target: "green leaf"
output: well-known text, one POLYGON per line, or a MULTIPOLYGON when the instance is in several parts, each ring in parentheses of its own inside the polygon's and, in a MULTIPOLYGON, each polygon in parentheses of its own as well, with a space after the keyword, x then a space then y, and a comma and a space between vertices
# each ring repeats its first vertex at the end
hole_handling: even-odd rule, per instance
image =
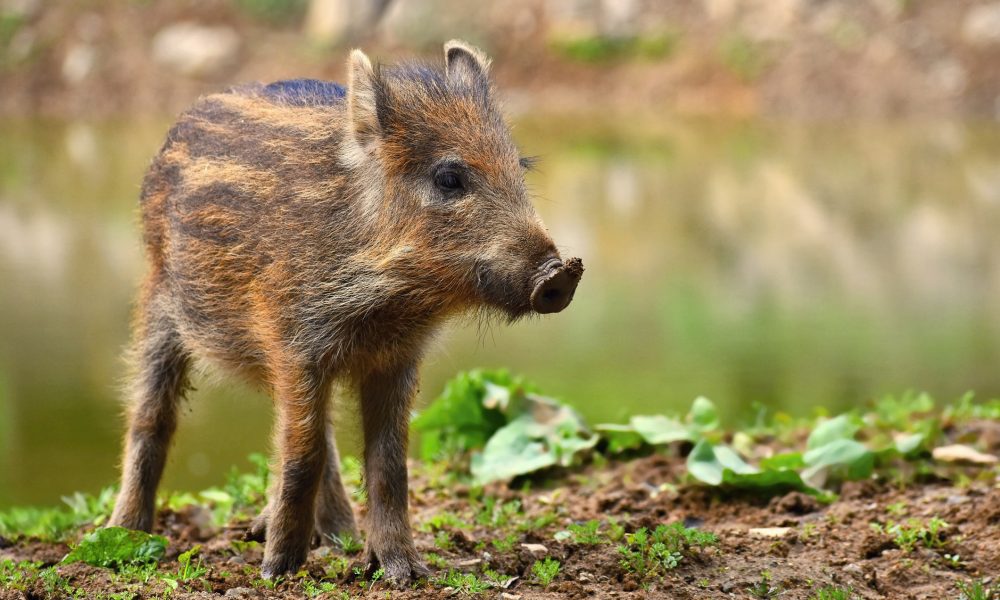
POLYGON ((83 562, 93 566, 113 568, 140 563, 158 562, 164 555, 168 543, 165 537, 118 527, 108 527, 95 530, 83 538, 80 543, 63 559, 63 563, 83 562))
POLYGON ((633 429, 648 443, 652 445, 660 445, 678 441, 694 441, 691 433, 687 426, 677 420, 661 415, 654 415, 650 416, 635 416, 631 418, 630 423, 633 429))
POLYGON ((860 442, 850 439, 835 439, 827 444, 810 450, 803 455, 803 459, 808 468, 802 473, 803 479, 813 487, 822 488, 831 480, 856 480, 866 478, 872 474, 876 455, 860 442))
POLYGON ((205 500, 218 504, 232 504, 234 501, 233 497, 228 493, 222 490, 215 488, 211 488, 202 491, 198 494, 205 500))
POLYGON ((793 489, 813 494, 818 492, 807 485, 796 471, 785 469, 771 469, 753 473, 747 473, 739 474, 727 469, 723 473, 723 484, 744 489, 793 489))
POLYGON ((525 398, 525 412, 497 431, 489 440, 481 453, 473 454, 471 462, 471 471, 477 483, 483 484, 492 481, 512 478, 556 465, 569 466, 580 452, 591 449, 597 442, 600 436, 590 434, 579 415, 573 410, 550 399, 528 394, 525 398))
POLYGON ((443 454, 454 454, 484 447, 490 436, 507 423, 509 419, 505 412, 521 404, 516 401, 528 387, 521 379, 513 377, 504 370, 492 371, 474 370, 459 374, 447 383, 443 392, 412 421, 412 428, 420 434, 420 457, 425 460, 436 460, 443 454))
POLYGON ((927 436, 923 433, 915 433, 911 434, 901 435, 895 439, 894 444, 895 448, 901 455, 906 456, 917 453, 924 448, 924 443, 927 436))
POLYGON ((698 480, 713 486, 724 485, 744 489, 794 489, 813 494, 819 493, 805 483, 794 467, 801 464, 801 457, 796 453, 781 455, 762 461, 762 468, 758 469, 748 464, 726 445, 715 445, 704 439, 697 443, 686 461, 689 473, 698 480))
POLYGON ((720 423, 715 405, 707 398, 700 396, 694 400, 688 416, 689 421, 693 429, 701 433, 707 432, 717 429, 720 423))
POLYGON ((802 468, 806 465, 800 452, 790 452, 776 455, 760 460, 760 468, 763 470, 797 470, 802 468))
POLYGON ((725 471, 729 470, 736 474, 751 474, 759 472, 755 468, 745 462, 729 447, 722 445, 714 445, 707 440, 701 439, 693 448, 687 459, 687 467, 690 474, 697 479, 710 485, 719 485, 724 482, 725 471))
POLYGON ((836 440, 849 439, 853 439, 860 426, 850 415, 844 414, 831 419, 827 419, 819 423, 810 434, 807 443, 807 449, 812 450, 828 444, 836 440))
POLYGON ((471 472, 478 483, 485 483, 496 480, 506 479, 550 467, 557 463, 557 457, 536 437, 531 418, 523 415, 499 430, 490 438, 482 452, 473 455, 471 461, 471 472))
POLYGON ((644 442, 644 438, 639 434, 635 430, 631 425, 623 424, 600 424, 594 426, 595 431, 604 439, 607 441, 607 452, 613 454, 617 454, 641 448, 644 442))

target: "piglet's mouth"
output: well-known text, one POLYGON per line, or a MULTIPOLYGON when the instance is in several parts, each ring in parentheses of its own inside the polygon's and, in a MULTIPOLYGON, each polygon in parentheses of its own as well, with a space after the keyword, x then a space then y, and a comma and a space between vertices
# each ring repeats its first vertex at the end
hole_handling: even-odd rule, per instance
POLYGON ((534 311, 541 314, 557 313, 566 308, 571 302, 584 271, 582 260, 578 258, 572 258, 563 263, 559 258, 553 258, 544 263, 538 272, 530 298, 531 306, 534 311))

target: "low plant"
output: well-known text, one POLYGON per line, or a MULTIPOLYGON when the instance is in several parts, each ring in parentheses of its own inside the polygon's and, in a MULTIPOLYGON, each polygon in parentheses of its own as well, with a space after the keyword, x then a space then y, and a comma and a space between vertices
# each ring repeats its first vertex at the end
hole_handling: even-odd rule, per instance
POLYGON ((532 573, 537 581, 544 587, 548 587, 558 574, 561 566, 559 562, 551 557, 546 557, 544 560, 535 562, 532 566, 532 573))
POLYGON ((493 547, 498 551, 502 553, 510 552, 519 538, 517 534, 509 534, 504 537, 492 540, 493 547))
POLYGON ((619 545, 617 551, 621 555, 620 564, 625 570, 638 574, 644 578, 664 573, 678 566, 687 552, 692 548, 703 548, 717 544, 717 537, 713 534, 693 528, 686 528, 680 522, 667 525, 661 525, 651 532, 645 528, 641 528, 630 534, 625 534, 625 544, 619 545))
POLYGON ((329 579, 338 579, 350 572, 350 563, 348 559, 342 556, 331 555, 327 555, 326 564, 324 567, 324 578, 329 579))
POLYGON ((436 553, 428 553, 424 555, 427 563, 432 567, 439 569, 445 569, 448 564, 446 560, 440 555, 436 553))
POLYGON ((38 538, 43 541, 63 541, 72 532, 80 526, 92 524, 99 525, 106 521, 112 510, 116 492, 114 487, 108 486, 96 495, 85 494, 78 492, 62 498, 66 508, 15 507, 0 512, 0 535, 11 538, 26 537, 38 538))
POLYGON ((200 555, 201 546, 197 545, 178 556, 179 567, 176 574, 176 579, 181 582, 187 582, 201 577, 208 572, 208 568, 203 565, 203 561, 200 555))
POLYGON ((778 597, 782 592, 779 586, 773 585, 770 571, 763 571, 759 580, 750 586, 747 590, 752 597, 761 600, 766 600, 778 597))
POLYGON ((27 561, 17 562, 11 559, 2 559, 0 562, 0 589, 8 589, 21 591, 25 591, 29 582, 34 578, 40 563, 35 563, 27 561))
POLYGON ((833 585, 823 587, 817 590, 810 596, 810 600, 852 600, 855 596, 852 588, 848 587, 831 586, 833 585))
POLYGON ((957 600, 996 600, 1000 595, 1000 588, 996 587, 988 586, 981 580, 975 580, 970 582, 959 582, 957 585, 960 595, 957 600))
POLYGON ((575 523, 571 524, 567 527, 573 541, 578 544, 589 545, 596 545, 602 543, 603 537, 599 532, 601 525, 600 521, 594 519, 579 524, 575 523))
POLYGON ((363 540, 354 536, 353 534, 347 533, 340 535, 334 534, 329 536, 332 542, 346 554, 351 555, 357 554, 363 549, 364 545, 363 540))
POLYGON ((308 577, 304 577, 301 581, 301 588, 303 593, 309 598, 314 598, 323 594, 331 594, 338 591, 338 587, 335 583, 324 581, 316 582, 312 579, 308 577))
POLYGON ((448 512, 444 512, 433 515, 419 526, 419 530, 425 532, 435 532, 446 528, 467 529, 471 526, 466 522, 459 518, 456 514, 448 512))
POLYGON ((936 516, 925 522, 914 518, 909 519, 905 522, 888 521, 885 525, 873 523, 871 529, 891 537, 894 544, 901 550, 907 553, 911 552, 919 545, 933 550, 942 548, 946 544, 943 535, 949 524, 936 516))
POLYGON ((500 528, 507 526, 512 520, 523 513, 522 506, 520 500, 515 500, 507 502, 491 496, 485 498, 482 505, 476 515, 474 520, 479 524, 485 526, 499 527, 500 528))
POLYGON ((446 573, 430 580, 432 584, 442 587, 451 588, 458 592, 471 595, 483 593, 492 587, 490 582, 480 579, 474 574, 461 572, 450 569, 446 573))
POLYGON ((165 537, 118 527, 99 528, 90 533, 63 559, 63 563, 83 562, 93 566, 119 569, 124 566, 158 562, 165 553, 168 542, 165 537))
POLYGON ((454 545, 450 535, 447 531, 442 530, 437 533, 434 537, 434 545, 438 548, 442 550, 447 550, 451 549, 454 545))

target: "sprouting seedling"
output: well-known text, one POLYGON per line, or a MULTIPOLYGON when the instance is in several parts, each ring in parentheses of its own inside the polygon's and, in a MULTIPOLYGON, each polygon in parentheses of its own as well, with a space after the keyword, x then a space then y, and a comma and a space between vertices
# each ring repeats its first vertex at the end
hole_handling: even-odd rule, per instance
POLYGON ((358 553, 363 549, 363 544, 362 540, 349 533, 346 533, 341 535, 333 534, 329 534, 329 539, 346 554, 351 555, 358 553))
POLYGON ((542 561, 536 561, 532 567, 532 573, 538 581, 543 587, 547 587, 555 578, 558 574, 560 569, 560 563, 551 557, 547 557, 542 561))

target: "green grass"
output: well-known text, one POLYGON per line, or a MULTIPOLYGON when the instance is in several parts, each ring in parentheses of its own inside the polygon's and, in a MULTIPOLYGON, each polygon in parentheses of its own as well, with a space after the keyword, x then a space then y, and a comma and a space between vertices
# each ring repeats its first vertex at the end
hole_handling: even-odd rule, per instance
POLYGON ((518 535, 513 533, 505 536, 505 537, 492 540, 492 545, 499 553, 507 553, 512 551, 516 542, 518 541, 519 537, 518 535))
POLYGON ((434 537, 434 546, 442 550, 450 550, 454 545, 449 532, 441 530, 434 537))
POLYGON ((535 562, 532 566, 532 573, 536 581, 543 587, 548 587, 551 583, 558 575, 561 566, 559 562, 551 557, 546 557, 544 560, 535 562))
POLYGON ((975 580, 971 582, 959 582, 957 586, 960 593, 957 600, 997 600, 1000 596, 1000 588, 988 586, 981 580, 975 580))
POLYGON ((855 596, 851 587, 830 586, 826 586, 817 590, 809 598, 809 600, 852 600, 855 596))
POLYGON ((893 542, 898 548, 907 553, 912 552, 918 545, 933 550, 942 549, 945 545, 944 533, 949 527, 948 523, 937 517, 933 517, 925 521, 913 518, 903 522, 888 521, 885 525, 873 523, 871 529, 891 537, 893 542))
POLYGON ((436 586, 446 588, 451 588, 457 592, 468 595, 475 595, 483 593, 489 590, 493 586, 490 581, 482 579, 471 573, 463 573, 449 568, 447 572, 431 579, 430 583, 436 586))
POLYGON ((83 525, 100 525, 109 517, 113 508, 116 491, 114 487, 108 486, 96 495, 78 493, 62 498, 66 508, 16 507, 0 512, 0 535, 16 539, 22 537, 37 538, 43 541, 63 541, 83 525))
POLYGON ((590 520, 581 524, 570 524, 567 529, 571 535, 571 539, 576 543, 586 545, 594 545, 602 543, 604 537, 599 532, 601 524, 596 520, 590 520))
POLYGON ((341 535, 329 535, 332 542, 346 554, 351 555, 357 554, 364 548, 364 540, 349 533, 341 535))
POLYGON ((747 588, 747 591, 751 597, 761 600, 766 600, 780 596, 782 593, 780 586, 772 585, 772 576, 770 572, 766 570, 762 572, 759 580, 747 588))
POLYGON ((718 541, 716 535, 693 528, 686 528, 680 522, 667 525, 661 525, 651 532, 646 528, 641 528, 630 534, 625 534, 625 543, 617 547, 617 551, 621 555, 620 564, 627 571, 635 573, 644 579, 663 574, 677 567, 688 552, 695 548, 700 549, 716 545, 718 541))
POLYGON ((309 598, 315 598, 321 595, 327 594, 331 596, 339 591, 338 587, 335 583, 323 581, 317 582, 309 578, 303 578, 300 583, 300 588, 303 594, 309 598))

